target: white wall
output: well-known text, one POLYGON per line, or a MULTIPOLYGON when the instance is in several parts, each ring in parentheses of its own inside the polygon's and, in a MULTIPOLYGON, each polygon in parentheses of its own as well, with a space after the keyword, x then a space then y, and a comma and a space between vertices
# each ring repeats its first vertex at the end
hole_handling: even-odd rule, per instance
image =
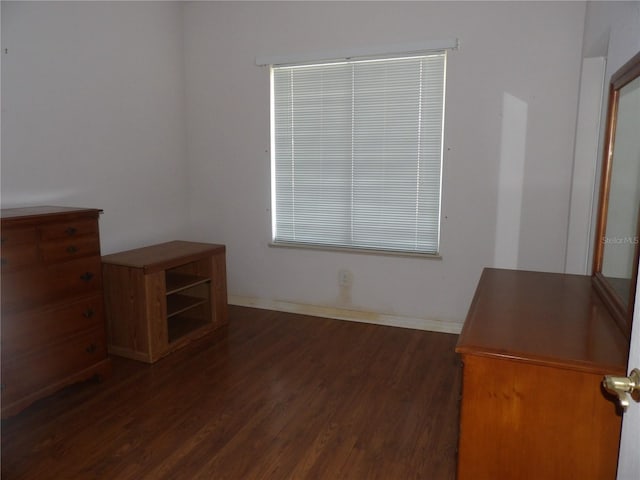
POLYGON ((511 267, 555 271, 563 269, 585 5, 579 2, 2 2, 2 76, 2 207, 44 203, 104 208, 101 226, 104 253, 175 238, 227 243, 229 291, 232 299, 252 299, 265 304, 281 302, 368 311, 416 320, 439 319, 458 325, 463 320, 482 268, 496 262, 497 210, 514 197, 521 203, 519 222, 499 227, 500 241, 509 247, 511 267), (256 55, 304 53, 455 37, 459 39, 462 47, 449 56, 447 99, 441 260, 269 248, 269 70, 254 65, 256 55), (499 169, 517 160, 524 163, 514 184, 499 185, 499 169), (354 284, 349 291, 339 290, 338 270, 351 270, 354 284), (503 120, 506 98, 517 106, 518 124, 503 120))
POLYGON ((594 231, 592 216, 598 198, 594 191, 596 180, 596 169, 600 155, 598 148, 602 103, 605 87, 604 77, 606 65, 605 57, 600 56, 583 58, 577 119, 570 207, 570 215, 567 236, 567 246, 565 262, 565 272, 571 274, 589 275, 592 271, 591 245, 593 241, 594 231))
MULTIPOLYGON (((583 2, 371 2, 236 2, 195 2, 184 5, 187 100, 188 159, 191 176, 191 222, 194 239, 227 243, 229 294, 266 303, 279 301, 364 310, 417 318, 432 318, 463 321, 482 268, 494 264, 500 155, 506 136, 524 134, 524 164, 515 195, 521 200, 520 224, 500 233, 517 242, 514 268, 563 271, 585 9, 583 2), (270 248, 269 189, 269 70, 254 66, 255 56, 321 51, 459 37, 462 48, 450 54, 448 67, 442 214, 442 260, 436 260, 270 248), (517 99, 527 131, 502 132, 503 98, 517 99), (344 267, 353 273, 353 288, 347 295, 339 290, 338 271, 344 267)), ((503 163, 512 161, 507 150, 503 163)))
POLYGON ((640 50, 640 1, 591 1, 587 3, 584 36, 584 57, 592 57, 603 56, 607 57, 606 79, 608 83, 612 74, 614 73, 640 50))
POLYGON ((183 236, 187 225, 187 194, 182 15, 180 4, 158 2, 10 2, 2 1, 2 132, 1 197, 2 207, 47 204, 102 208, 104 213, 100 220, 103 253, 183 236))

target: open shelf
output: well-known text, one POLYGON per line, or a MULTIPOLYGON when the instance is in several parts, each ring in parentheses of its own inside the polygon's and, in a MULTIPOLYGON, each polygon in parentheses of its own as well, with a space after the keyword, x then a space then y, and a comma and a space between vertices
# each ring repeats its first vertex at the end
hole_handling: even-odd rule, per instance
POLYGON ((184 315, 179 315, 169 318, 168 323, 168 341, 170 344, 190 335, 197 331, 210 325, 210 323, 206 318, 198 317, 192 317, 182 314, 184 315))
POLYGON ((169 345, 177 345, 179 341, 195 337, 208 327, 212 327, 211 296, 211 279, 209 275, 209 267, 204 267, 202 262, 189 262, 164 271, 165 273, 166 315, 167 323, 167 341, 169 345))
POLYGON ((203 283, 210 281, 210 278, 206 277, 169 271, 166 271, 166 295, 170 295, 203 283))
POLYGON ((201 305, 202 305, 209 299, 177 294, 174 294, 167 296, 167 317, 169 318, 201 305))

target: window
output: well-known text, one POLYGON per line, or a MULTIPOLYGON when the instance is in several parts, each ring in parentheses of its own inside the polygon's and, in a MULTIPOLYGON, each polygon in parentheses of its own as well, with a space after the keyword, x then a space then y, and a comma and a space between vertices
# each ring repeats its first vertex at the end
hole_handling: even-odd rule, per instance
POLYGON ((346 61, 309 65, 271 66, 272 108, 272 243, 431 254, 439 252, 441 180, 446 52, 438 52, 422 56, 346 61))

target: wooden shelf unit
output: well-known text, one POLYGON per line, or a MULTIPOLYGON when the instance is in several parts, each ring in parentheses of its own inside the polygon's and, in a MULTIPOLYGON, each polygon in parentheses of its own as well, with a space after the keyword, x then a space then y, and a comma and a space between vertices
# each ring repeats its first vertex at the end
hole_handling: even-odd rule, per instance
POLYGON ((173 241, 105 256, 102 258, 105 294, 105 305, 108 327, 109 353, 151 363, 194 340, 213 331, 227 323, 227 301, 225 245, 179 241, 173 241))

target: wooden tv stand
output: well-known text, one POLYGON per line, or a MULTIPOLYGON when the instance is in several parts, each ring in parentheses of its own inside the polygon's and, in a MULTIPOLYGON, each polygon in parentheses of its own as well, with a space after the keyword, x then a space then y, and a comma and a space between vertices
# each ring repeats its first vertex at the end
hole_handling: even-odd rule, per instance
POLYGON ((109 353, 151 363, 179 348, 227 323, 227 301, 225 245, 180 241, 173 241, 109 255, 102 257, 104 284, 105 305, 108 328, 109 353))

